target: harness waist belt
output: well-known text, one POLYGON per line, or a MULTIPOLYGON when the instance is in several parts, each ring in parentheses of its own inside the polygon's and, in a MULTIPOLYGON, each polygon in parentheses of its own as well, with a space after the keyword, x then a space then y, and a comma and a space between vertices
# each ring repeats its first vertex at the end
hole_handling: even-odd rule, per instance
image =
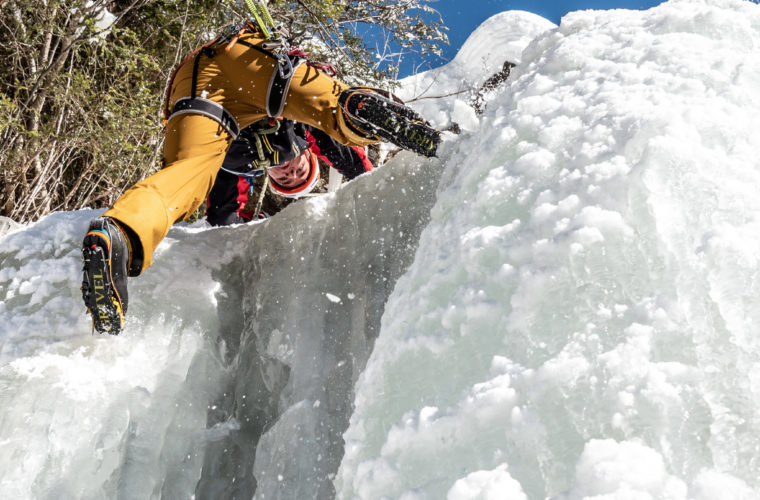
POLYGON ((169 120, 176 115, 187 114, 198 114, 209 117, 217 122, 232 136, 233 140, 236 139, 240 131, 239 125, 233 115, 218 103, 202 97, 185 97, 176 101, 169 117, 169 120))

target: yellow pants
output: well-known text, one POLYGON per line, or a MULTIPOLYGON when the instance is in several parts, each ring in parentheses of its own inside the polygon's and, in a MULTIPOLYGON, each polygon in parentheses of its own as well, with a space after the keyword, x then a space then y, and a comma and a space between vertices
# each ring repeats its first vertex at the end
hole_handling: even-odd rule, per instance
MULTIPOLYGON (((216 121, 201 115, 183 114, 171 118, 166 126, 164 153, 165 168, 140 182, 125 192, 104 215, 111 217, 132 229, 139 238, 143 255, 142 272, 152 264, 152 254, 173 224, 192 214, 201 204, 211 190, 232 138, 216 121)), ((215 56, 200 55, 195 94, 219 103, 235 117, 241 129, 266 117, 266 95, 272 73, 277 70, 276 60, 273 56, 247 46, 243 42, 257 45, 265 41, 258 34, 243 35, 228 52, 223 45, 214 46, 215 56)), ((303 63, 297 69, 286 97, 282 115, 286 118, 311 125, 324 131, 340 143, 355 146, 363 146, 374 142, 352 132, 347 126, 337 99, 346 87, 343 83, 303 63)), ((178 99, 191 96, 194 61, 191 57, 177 72, 170 93, 170 109, 178 99)))

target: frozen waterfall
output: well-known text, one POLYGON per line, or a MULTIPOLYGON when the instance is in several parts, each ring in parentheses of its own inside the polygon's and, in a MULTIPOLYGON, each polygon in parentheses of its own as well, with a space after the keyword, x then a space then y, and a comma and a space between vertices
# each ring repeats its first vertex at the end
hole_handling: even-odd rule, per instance
POLYGON ((505 12, 485 21, 449 65, 403 80, 402 96, 440 128, 457 121, 462 134, 447 136, 438 158, 426 160, 405 153, 329 195, 296 203, 265 222, 223 228, 178 224, 159 248, 152 268, 131 282, 128 326, 120 337, 92 336, 80 301, 80 242, 89 220, 102 211, 55 213, 30 226, 4 228, 0 243, 0 497, 19 499, 102 498, 415 499, 752 499, 760 497, 760 11, 760 5, 743 0, 672 0, 647 11, 584 11, 568 14, 558 26, 526 12, 505 12), (487 94, 485 113, 476 115, 468 96, 507 60, 517 63, 507 84, 487 94))

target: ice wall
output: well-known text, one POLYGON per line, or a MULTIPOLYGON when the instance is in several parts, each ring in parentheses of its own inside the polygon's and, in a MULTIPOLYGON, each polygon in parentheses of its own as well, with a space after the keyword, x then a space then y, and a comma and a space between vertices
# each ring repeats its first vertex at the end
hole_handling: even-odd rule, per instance
POLYGON ((211 445, 207 453, 199 493, 205 498, 251 497, 255 486, 256 498, 334 498, 332 481, 343 454, 343 436, 352 410, 353 388, 374 344, 385 303, 395 283, 411 261, 421 230, 427 223, 441 169, 437 159, 423 161, 405 152, 377 171, 363 176, 331 195, 289 207, 256 233, 232 267, 239 272, 230 289, 239 296, 226 298, 219 310, 227 322, 221 331, 230 331, 231 378, 214 419, 218 424, 232 419, 240 426, 229 437, 211 445))
POLYGON ((437 159, 424 161, 402 153, 384 167, 363 176, 333 194, 299 202, 265 222, 226 228, 209 228, 202 223, 174 227, 155 254, 155 264, 141 276, 129 281, 130 301, 127 327, 119 337, 93 336, 81 302, 81 241, 89 220, 102 211, 55 213, 28 227, 9 226, 0 238, 0 498, 253 498, 333 498, 332 481, 343 453, 343 437, 352 408, 353 388, 378 333, 379 319, 394 283, 410 263, 420 232, 427 222, 441 170, 437 159))
POLYGON ((667 498, 674 499, 755 498, 759 496, 760 342, 757 335, 760 277, 760 159, 760 6, 746 1, 670 1, 649 11, 586 11, 568 14, 558 28, 539 35, 526 49, 508 87, 493 95, 469 138, 460 139, 447 162, 435 207, 414 261, 388 301, 377 344, 357 386, 356 406, 346 438, 346 454, 337 478, 338 498, 462 499, 467 498, 667 498))
POLYGON ((230 230, 198 232, 190 228, 175 228, 159 249, 158 264, 152 272, 130 281, 130 321, 122 337, 93 336, 81 302, 81 241, 90 219, 102 211, 85 211, 53 214, 33 224, 0 237, 0 439, 0 497, 21 499, 98 498, 189 498, 195 491, 206 443, 224 430, 206 428, 207 412, 225 377, 225 366, 217 350, 218 323, 214 293, 220 281, 212 275, 242 249, 230 230))
POLYGON ((470 103, 473 96, 489 77, 501 71, 505 62, 520 64, 524 48, 538 36, 556 27, 553 23, 537 15, 522 11, 507 11, 490 17, 470 35, 453 60, 444 66, 411 76, 403 80, 398 95, 439 128, 445 128, 455 123, 465 130, 472 131, 479 127, 470 103))

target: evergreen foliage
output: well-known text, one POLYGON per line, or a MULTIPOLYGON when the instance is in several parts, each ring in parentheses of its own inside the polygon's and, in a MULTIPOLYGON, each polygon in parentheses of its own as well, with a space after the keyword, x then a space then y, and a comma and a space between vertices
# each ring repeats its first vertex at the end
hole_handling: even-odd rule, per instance
POLYGON ((413 52, 422 56, 429 54, 441 55, 439 43, 448 41, 440 15, 426 3, 416 0, 279 0, 269 5, 274 17, 283 27, 295 44, 309 48, 315 57, 329 62, 334 65, 347 83, 379 85, 397 77, 399 60, 404 54, 413 52), (368 46, 366 33, 374 33, 383 43, 379 46, 368 46))
MULTIPOLYGON (((172 69, 189 51, 215 36, 222 28, 247 17, 245 8, 231 0, 0 0, 0 26, 4 42, 0 47, 0 147, 0 214, 21 222, 32 221, 52 211, 108 206, 130 185, 159 168, 162 148, 161 111, 165 87, 172 69)), ((361 30, 373 25, 408 51, 436 52, 435 43, 446 40, 440 21, 429 23, 422 18, 432 10, 420 0, 311 0, 283 1, 269 3, 273 15, 290 33, 293 43, 313 52, 313 58, 328 61, 341 70, 340 77, 350 83, 380 83, 395 75, 395 67, 381 67, 374 48, 365 46, 361 30)), ((384 56, 392 53, 386 44, 384 56)))

